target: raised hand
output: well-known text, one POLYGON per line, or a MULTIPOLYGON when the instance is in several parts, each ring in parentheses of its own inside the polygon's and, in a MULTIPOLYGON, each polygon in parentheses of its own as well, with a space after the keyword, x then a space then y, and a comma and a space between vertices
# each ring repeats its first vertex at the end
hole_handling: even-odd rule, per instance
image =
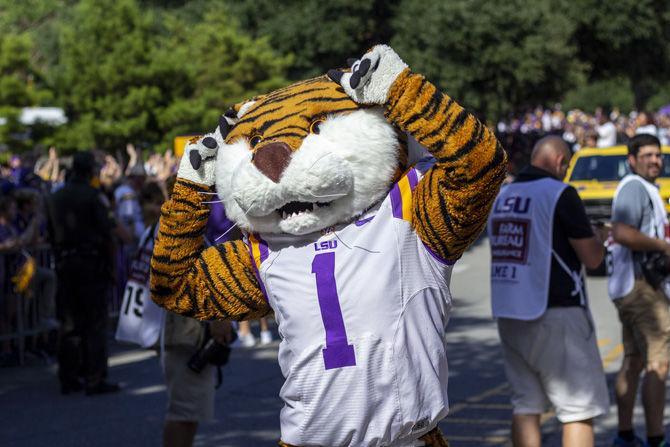
POLYGON ((389 90, 398 76, 408 67, 388 45, 377 45, 360 59, 347 61, 351 63, 351 72, 346 73, 338 70, 330 70, 327 75, 334 81, 339 83, 353 100, 361 104, 384 104, 388 97, 389 90))
POLYGON ((230 128, 233 123, 232 119, 225 116, 221 116, 219 122, 219 126, 216 131, 208 134, 203 137, 189 141, 186 146, 177 173, 177 177, 208 186, 213 186, 215 182, 215 175, 216 155, 220 146, 224 144, 224 140, 230 128))
POLYGON ((109 155, 105 155, 105 162, 100 172, 100 179, 101 183, 107 186, 111 186, 121 175, 121 169, 119 165, 115 159, 109 155))

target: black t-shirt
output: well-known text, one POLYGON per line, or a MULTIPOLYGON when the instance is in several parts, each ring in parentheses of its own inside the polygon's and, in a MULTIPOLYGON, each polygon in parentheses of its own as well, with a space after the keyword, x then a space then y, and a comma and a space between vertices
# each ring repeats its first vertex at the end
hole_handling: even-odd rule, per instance
MULTIPOLYGON (((582 239, 594 236, 593 232, 582 202, 577 192, 572 186, 567 186, 557 201, 554 216, 552 245, 554 250, 571 270, 578 271, 582 268, 576 253, 570 244, 569 239, 582 239)), ((574 283, 572 279, 552 255, 550 282, 550 288, 548 300, 548 307, 557 307, 580 306, 580 295, 571 296, 571 293, 574 289, 574 283)), ((550 173, 536 167, 528 166, 520 172, 515 182, 524 182, 536 180, 547 177, 552 177, 550 173)), ((585 289, 585 284, 581 286, 585 289)))
POLYGON ((65 184, 62 188, 51 195, 48 199, 49 222, 52 242, 58 250, 94 250, 102 254, 106 252, 111 240, 111 232, 114 225, 110 210, 101 199, 100 192, 82 180, 74 179, 65 184))

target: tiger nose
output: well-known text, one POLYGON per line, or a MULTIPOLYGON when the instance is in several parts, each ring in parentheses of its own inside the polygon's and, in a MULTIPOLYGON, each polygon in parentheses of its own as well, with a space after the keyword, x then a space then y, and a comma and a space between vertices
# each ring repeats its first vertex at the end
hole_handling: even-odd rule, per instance
POLYGON ((286 143, 280 142, 274 142, 263 146, 255 151, 252 156, 252 162, 257 169, 277 184, 282 174, 288 165, 292 154, 290 147, 286 143))

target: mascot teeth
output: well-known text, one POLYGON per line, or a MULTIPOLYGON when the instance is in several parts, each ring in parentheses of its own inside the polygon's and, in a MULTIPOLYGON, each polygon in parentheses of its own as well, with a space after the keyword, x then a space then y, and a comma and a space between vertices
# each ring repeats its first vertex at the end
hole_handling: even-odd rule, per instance
POLYGON ((314 203, 306 202, 290 202, 285 205, 277 210, 276 211, 284 220, 285 218, 303 214, 307 212, 312 212, 316 209, 322 208, 330 205, 330 202, 318 202, 314 203))

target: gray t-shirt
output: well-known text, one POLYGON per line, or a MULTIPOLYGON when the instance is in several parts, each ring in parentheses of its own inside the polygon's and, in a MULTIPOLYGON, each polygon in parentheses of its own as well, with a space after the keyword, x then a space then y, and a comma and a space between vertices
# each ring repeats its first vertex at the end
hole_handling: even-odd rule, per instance
MULTIPOLYGON (((624 223, 638 229, 641 233, 650 234, 654 226, 654 211, 652 202, 648 192, 640 181, 629 181, 619 192, 616 202, 616 206, 613 206, 612 215, 612 222, 624 223)), ((638 276, 642 273, 639 264, 642 258, 642 253, 634 252, 634 261, 635 275, 638 276)), ((663 235, 655 235, 659 238, 663 235)))

